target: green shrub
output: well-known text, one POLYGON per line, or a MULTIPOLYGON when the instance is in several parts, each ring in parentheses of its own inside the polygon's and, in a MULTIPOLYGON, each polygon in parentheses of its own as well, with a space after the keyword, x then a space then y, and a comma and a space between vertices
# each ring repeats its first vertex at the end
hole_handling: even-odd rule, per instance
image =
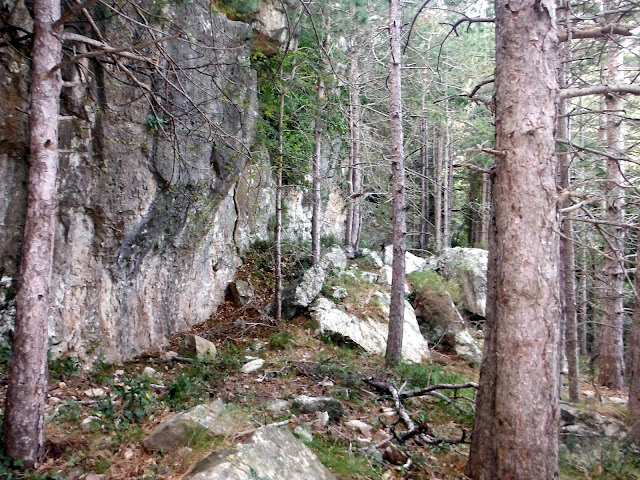
POLYGON ((269 341, 269 348, 276 350, 283 350, 287 348, 293 344, 293 339, 292 335, 288 332, 275 332, 270 336, 269 341))

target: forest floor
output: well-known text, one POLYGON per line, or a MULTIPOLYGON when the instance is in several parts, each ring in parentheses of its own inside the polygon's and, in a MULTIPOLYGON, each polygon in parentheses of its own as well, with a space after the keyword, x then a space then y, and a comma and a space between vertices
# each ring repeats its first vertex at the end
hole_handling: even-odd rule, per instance
MULTIPOLYGON (((100 361, 86 369, 75 357, 63 357, 51 363, 48 399, 47 456, 37 472, 19 472, 0 457, 0 478, 64 479, 71 480, 128 479, 153 479, 174 480, 187 478, 193 467, 208 454, 244 439, 247 420, 255 427, 287 420, 292 431, 297 425, 306 425, 313 437, 307 444, 339 479, 463 479, 472 424, 473 390, 461 390, 452 404, 430 396, 407 399, 404 404, 412 419, 426 430, 434 443, 429 444, 416 437, 398 445, 400 453, 381 461, 371 454, 371 446, 390 434, 394 427, 399 435, 407 429, 400 421, 392 399, 382 394, 364 380, 374 377, 410 391, 437 383, 461 383, 478 380, 478 369, 447 353, 433 351, 431 364, 403 364, 393 369, 385 369, 383 357, 369 355, 353 345, 322 335, 308 317, 301 316, 280 325, 273 325, 261 312, 269 299, 267 285, 258 284, 255 301, 240 309, 228 299, 210 320, 192 328, 192 332, 212 341, 218 346, 218 356, 211 362, 168 360, 164 352, 177 349, 179 340, 176 335, 168 348, 119 366, 100 361), (234 405, 238 414, 238 432, 227 437, 197 439, 187 447, 174 451, 154 452, 143 448, 142 439, 170 415, 217 398, 234 405), (322 425, 315 414, 272 413, 268 407, 275 400, 288 400, 298 395, 331 396, 341 401, 345 408, 344 418, 322 425), (239 372, 247 356, 264 358, 265 364, 261 371, 249 374, 239 372), (369 438, 345 424, 348 420, 360 420, 373 427, 369 438), (152 380, 141 373, 149 366, 157 372, 152 380), (465 442, 459 443, 464 431, 465 442)), ((589 472, 568 466, 560 478, 639 478, 635 476, 606 475, 605 466, 589 472)), ((5 397, 6 361, 0 365, 0 397, 5 397)), ((624 416, 624 406, 607 406, 607 415, 624 416)), ((593 392, 593 386, 584 381, 582 389, 593 392)), ((623 394, 599 390, 598 395, 623 394)), ((453 398, 454 391, 442 391, 453 398)))

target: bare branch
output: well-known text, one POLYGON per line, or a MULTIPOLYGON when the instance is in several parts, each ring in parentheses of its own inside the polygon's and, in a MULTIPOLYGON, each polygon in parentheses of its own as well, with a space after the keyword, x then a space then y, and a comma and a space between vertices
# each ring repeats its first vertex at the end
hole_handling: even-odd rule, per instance
POLYGON ((485 168, 471 164, 465 163, 457 163, 452 165, 454 166, 452 167, 462 167, 467 168, 473 171, 479 172, 485 174, 489 174, 491 173, 490 169, 485 168))
MULTIPOLYGON (((582 39, 605 38, 611 35, 632 36, 631 30, 638 27, 637 25, 621 24, 601 24, 597 25, 590 25, 586 27, 576 28, 571 28, 571 39, 582 39)), ((566 29, 559 31, 559 41, 564 42, 569 40, 569 36, 567 30, 566 29)))
POLYGON ((499 157, 505 157, 506 155, 506 151, 502 150, 496 150, 491 148, 487 148, 483 147, 479 144, 475 145, 477 146, 464 150, 464 153, 479 152, 487 153, 488 154, 499 157))
POLYGON ((60 27, 65 23, 72 17, 79 13, 83 10, 89 7, 99 0, 87 0, 81 3, 78 3, 68 10, 63 14, 61 16, 57 21, 55 21, 52 28, 56 29, 60 27))
POLYGON ((640 95, 640 85, 627 85, 623 84, 621 85, 601 85, 579 88, 574 88, 564 89, 560 91, 559 96, 560 99, 566 99, 592 95, 610 95, 615 93, 640 95))

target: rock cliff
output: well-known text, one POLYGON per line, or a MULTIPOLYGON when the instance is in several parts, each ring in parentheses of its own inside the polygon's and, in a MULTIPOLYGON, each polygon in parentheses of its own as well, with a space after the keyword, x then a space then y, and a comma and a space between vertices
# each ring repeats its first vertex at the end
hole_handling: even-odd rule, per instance
MULTIPOLYGON (((164 344, 169 335, 206 319, 219 306, 240 262, 238 252, 252 242, 269 236, 267 226, 273 212, 272 183, 268 158, 253 146, 257 116, 256 77, 249 60, 256 34, 250 25, 213 14, 194 3, 166 4, 161 17, 171 19, 172 30, 189 34, 162 43, 161 55, 146 65, 126 68, 88 56, 62 69, 67 86, 63 91, 60 124, 59 212, 56 231, 50 326, 53 356, 62 352, 103 354, 108 360, 119 361, 164 344), (150 90, 141 89, 138 81, 146 84, 150 90)), ((2 4, 3 17, 13 22, 0 49, 0 275, 2 279, 2 320, 10 317, 22 232, 28 152, 28 127, 27 123, 29 66, 27 42, 19 41, 20 34, 31 29, 29 12, 22 0, 2 4)), ((99 23, 121 43, 142 41, 130 26, 113 19, 99 23)), ((66 55, 86 53, 84 43, 65 43, 66 55)))

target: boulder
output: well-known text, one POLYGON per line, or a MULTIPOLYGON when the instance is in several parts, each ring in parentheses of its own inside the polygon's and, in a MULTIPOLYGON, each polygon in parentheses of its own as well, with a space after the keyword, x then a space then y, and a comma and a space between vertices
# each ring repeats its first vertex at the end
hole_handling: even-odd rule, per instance
POLYGON ((435 289, 423 291, 417 293, 414 303, 415 311, 422 333, 432 345, 441 345, 446 349, 453 352, 470 363, 477 365, 481 362, 482 354, 478 345, 467 329, 466 323, 456 308, 448 291, 435 289))
POLYGON ((244 306, 254 299, 254 292, 252 287, 247 281, 241 280, 235 280, 230 286, 230 290, 235 304, 241 307, 244 306))
POLYGON ((203 430, 210 435, 219 436, 231 436, 237 433, 251 428, 251 423, 237 410, 224 404, 223 400, 218 399, 213 402, 195 407, 189 411, 177 414, 170 417, 155 428, 150 435, 143 440, 144 446, 150 450, 175 449, 189 445, 190 435, 199 430, 203 430))
POLYGON ((308 480, 335 480, 334 475, 322 465, 316 456, 304 443, 299 440, 285 427, 268 426, 256 430, 246 442, 238 445, 231 450, 220 452, 215 452, 197 465, 190 480, 237 480, 258 479, 281 480, 303 479, 308 480))
MULTIPOLYGON (((389 294, 377 292, 374 296, 373 306, 377 311, 377 315, 369 315, 363 318, 358 317, 339 310, 331 300, 321 297, 311 306, 311 316, 318 324, 322 331, 340 335, 354 342, 368 352, 376 354, 385 354, 388 329, 388 319, 390 298, 389 294)), ((406 361, 419 362, 429 359, 428 343, 421 334, 413 309, 409 303, 405 301, 403 346, 402 355, 406 361)))
POLYGON ((334 245, 323 255, 319 263, 306 270, 301 278, 297 279, 284 289, 282 293, 282 313, 283 317, 288 319, 292 318, 296 315, 303 309, 308 307, 316 298, 319 294, 323 286, 328 271, 333 270, 340 270, 346 268, 347 262, 346 256, 343 250, 339 247, 334 245))
POLYGON ((180 352, 182 355, 195 357, 206 360, 207 359, 211 360, 216 357, 217 352, 215 344, 197 335, 191 334, 184 334, 181 339, 180 352))
POLYGON ((247 374, 260 370, 264 365, 266 360, 259 358, 255 359, 251 359, 248 363, 244 364, 241 370, 242 373, 247 374))
POLYGON ((360 255, 363 260, 373 268, 377 269, 381 269, 384 265, 383 261, 378 253, 367 248, 361 249, 360 255))
MULTIPOLYGON (((407 275, 416 271, 420 271, 427 267, 427 261, 423 258, 417 256, 407 251, 405 254, 405 269, 407 275)), ((384 263, 391 266, 393 259, 393 245, 389 245, 385 247, 384 254, 384 263)))
POLYGON ((487 279, 487 272, 488 252, 484 249, 455 247, 456 248, 445 249, 440 255, 429 260, 425 267, 435 271, 448 280, 456 280, 462 291, 464 308, 471 313, 484 317, 486 313, 487 279))

